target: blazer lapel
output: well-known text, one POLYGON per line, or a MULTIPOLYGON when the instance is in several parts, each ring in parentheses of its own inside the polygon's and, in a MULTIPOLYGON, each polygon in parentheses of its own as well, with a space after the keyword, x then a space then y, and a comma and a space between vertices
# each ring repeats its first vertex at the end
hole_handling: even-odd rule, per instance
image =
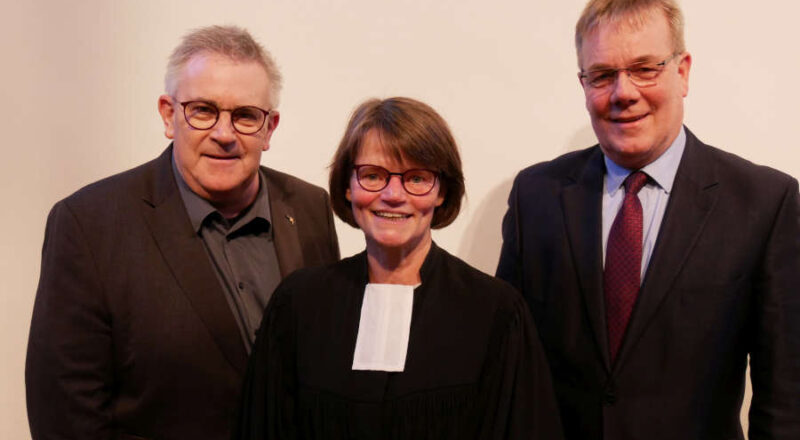
POLYGON ((671 291, 676 278, 700 235, 717 199, 716 189, 718 182, 714 174, 714 165, 706 156, 705 146, 686 128, 687 140, 683 156, 681 160, 653 254, 644 279, 636 307, 633 313, 625 339, 621 348, 617 365, 622 364, 627 355, 633 348, 646 330, 667 294, 671 291))
POLYGON ((291 192, 283 183, 277 175, 267 168, 262 167, 267 183, 272 221, 275 249, 278 260, 281 277, 284 278, 296 269, 303 267, 304 263, 301 245, 296 224, 304 219, 297 219, 293 209, 289 202, 291 197, 291 192))
POLYGON ((174 179, 171 162, 172 149, 170 146, 159 159, 150 193, 143 197, 143 215, 158 246, 163 257, 182 290, 206 326, 225 357, 236 370, 243 374, 245 370, 247 355, 239 330, 218 280, 209 261, 202 243, 193 230, 174 179))
POLYGON ((577 269, 579 285, 598 350, 606 369, 610 371, 604 301, 602 286, 602 248, 601 237, 602 193, 604 173, 603 157, 599 147, 595 147, 585 167, 569 178, 563 190, 561 199, 567 233, 574 265, 577 269))

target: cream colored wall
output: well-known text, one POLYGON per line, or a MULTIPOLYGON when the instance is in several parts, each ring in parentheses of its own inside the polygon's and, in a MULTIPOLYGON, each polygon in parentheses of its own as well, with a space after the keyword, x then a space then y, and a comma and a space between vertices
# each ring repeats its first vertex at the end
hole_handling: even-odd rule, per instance
MULTIPOLYGON (((4 207, 0 238, 0 439, 29 438, 25 412, 23 374, 28 328, 37 281, 45 218, 52 204, 87 183, 154 158, 167 144, 156 109, 167 54, 187 29, 208 24, 236 24, 246 27, 274 53, 286 77, 281 125, 263 162, 321 185, 326 184, 326 167, 351 110, 365 97, 412 96, 430 103, 449 121, 462 150, 469 197, 462 215, 452 226, 434 235, 439 244, 489 273, 494 270, 500 247, 500 223, 512 177, 520 168, 594 143, 576 73, 572 28, 585 0, 497 0, 291 1, 128 1, 80 0, 72 2, 3 0, 0 22, 0 132, 4 138, 0 166, 0 193, 4 207)), ((771 165, 800 178, 800 123, 796 21, 800 6, 792 0, 771 0, 761 3, 739 1, 685 2, 688 46, 694 57, 685 121, 701 139, 754 161, 771 165)), ((338 222, 343 255, 355 253, 363 247, 362 234, 338 222)))

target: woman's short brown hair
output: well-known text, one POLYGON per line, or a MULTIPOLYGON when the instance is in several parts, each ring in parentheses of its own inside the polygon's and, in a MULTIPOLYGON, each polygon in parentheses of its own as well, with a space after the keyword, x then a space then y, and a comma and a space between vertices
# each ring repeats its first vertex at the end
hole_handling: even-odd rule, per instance
POLYGON ((332 161, 329 182, 329 189, 334 213, 345 222, 354 227, 359 228, 353 216, 351 203, 346 197, 356 158, 367 134, 374 129, 380 137, 386 153, 398 162, 411 161, 437 172, 444 201, 433 213, 431 228, 441 228, 453 222, 458 215, 465 190, 461 161, 455 141, 447 124, 441 116, 428 105, 410 98, 395 97, 382 100, 370 99, 359 105, 352 115, 332 161))

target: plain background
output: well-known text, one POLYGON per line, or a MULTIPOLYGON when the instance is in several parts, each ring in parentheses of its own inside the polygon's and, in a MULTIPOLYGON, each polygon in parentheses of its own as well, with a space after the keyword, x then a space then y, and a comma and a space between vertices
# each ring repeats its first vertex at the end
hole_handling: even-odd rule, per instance
MULTIPOLYGON (((77 0, 72 2, 3 0, 0 22, 0 131, 3 141, 0 163, 0 195, 4 208, 0 217, 0 389, 0 439, 28 439, 23 377, 28 328, 38 277, 45 220, 51 206, 83 185, 155 158, 167 145, 156 105, 168 55, 187 29, 213 24, 236 24, 246 28, 275 55, 285 77, 280 126, 262 163, 326 187, 327 166, 353 108, 365 98, 405 95, 430 103, 450 123, 463 155, 468 197, 461 215, 453 225, 433 235, 438 244, 481 269, 493 274, 501 245, 500 225, 512 179, 521 168, 595 143, 577 76, 573 29, 585 0, 437 0, 263 1, 151 0, 129 1, 77 0)), ((685 123, 705 142, 800 177, 800 93, 797 80, 800 69, 796 32, 799 3, 792 0, 736 1, 685 1, 687 47, 693 56, 685 123)), ((337 226, 343 256, 362 250, 363 234, 339 222, 337 226)))

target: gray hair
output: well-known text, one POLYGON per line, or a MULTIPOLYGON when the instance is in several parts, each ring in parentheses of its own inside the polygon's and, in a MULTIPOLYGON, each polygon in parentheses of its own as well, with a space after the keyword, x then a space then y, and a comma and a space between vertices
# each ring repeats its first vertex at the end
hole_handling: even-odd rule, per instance
POLYGON ((247 30, 234 26, 219 26, 215 25, 196 29, 185 35, 179 45, 173 51, 168 62, 165 78, 165 87, 167 94, 174 96, 176 91, 179 72, 193 56, 203 53, 211 53, 223 55, 237 61, 251 61, 256 62, 264 68, 270 81, 270 107, 277 107, 282 83, 282 76, 271 54, 253 38, 247 30))

